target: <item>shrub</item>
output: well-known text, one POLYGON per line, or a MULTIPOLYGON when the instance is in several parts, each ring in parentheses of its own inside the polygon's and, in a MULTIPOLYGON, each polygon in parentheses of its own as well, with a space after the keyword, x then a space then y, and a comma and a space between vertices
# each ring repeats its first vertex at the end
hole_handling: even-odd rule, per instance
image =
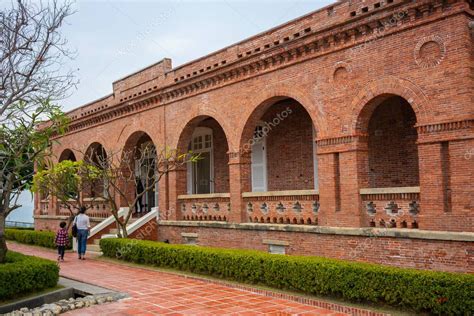
POLYGON ((100 246, 105 256, 132 262, 176 269, 248 283, 260 284, 276 288, 302 292, 308 294, 338 297, 355 302, 367 302, 387 304, 396 307, 402 307, 420 312, 426 311, 438 314, 467 314, 474 309, 472 294, 474 290, 474 275, 397 268, 372 264, 360 263, 317 257, 272 255, 267 253, 250 250, 224 249, 181 245, 171 245, 157 242, 125 239, 101 239, 100 246))
MULTIPOLYGON (((26 244, 35 245, 43 247, 52 248, 56 248, 55 239, 56 233, 48 231, 35 231, 27 230, 9 229, 5 229, 5 237, 7 240, 11 240, 26 244)), ((73 248, 72 247, 72 236, 69 236, 69 249, 73 248)))
POLYGON ((0 265, 0 301, 12 298, 24 294, 35 291, 38 291, 56 286, 59 278, 59 268, 55 262, 37 257, 29 256, 14 252, 8 250, 6 258, 6 263, 0 265))

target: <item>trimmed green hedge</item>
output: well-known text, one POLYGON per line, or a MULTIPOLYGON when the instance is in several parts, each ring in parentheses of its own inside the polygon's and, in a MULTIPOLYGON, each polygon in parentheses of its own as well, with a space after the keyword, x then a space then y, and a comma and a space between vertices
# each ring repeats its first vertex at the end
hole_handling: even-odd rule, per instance
POLYGON ((16 252, 8 251, 6 258, 6 263, 0 265, 0 301, 16 297, 16 296, 29 293, 29 292, 38 291, 56 286, 59 278, 59 266, 53 261, 31 256, 27 256, 16 252))
POLYGON ((379 265, 353 262, 316 257, 272 255, 267 253, 249 250, 225 249, 179 245, 171 245, 157 242, 125 239, 101 239, 100 246, 105 256, 132 262, 172 268, 236 281, 263 285, 310 294, 340 297, 350 301, 380 303, 417 311, 427 311, 437 314, 468 314, 474 310, 474 301, 471 296, 474 291, 474 275, 449 273, 397 268, 379 265))
MULTIPOLYGON (((5 229, 5 238, 8 240, 12 240, 20 243, 27 244, 35 245, 43 247, 52 248, 56 248, 55 239, 56 233, 48 231, 33 231, 29 230, 9 229, 5 229)), ((69 246, 68 250, 72 248, 72 236, 69 236, 69 246)))

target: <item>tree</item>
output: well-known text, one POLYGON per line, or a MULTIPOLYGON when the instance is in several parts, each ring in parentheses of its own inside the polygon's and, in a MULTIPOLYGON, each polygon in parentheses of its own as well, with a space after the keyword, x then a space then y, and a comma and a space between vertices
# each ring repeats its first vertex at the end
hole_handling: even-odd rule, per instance
POLYGON ((81 207, 91 208, 94 197, 90 203, 84 203, 80 193, 93 186, 100 176, 100 171, 95 166, 88 164, 83 161, 75 161, 65 160, 43 170, 39 170, 33 177, 33 185, 32 190, 33 192, 56 197, 61 203, 67 207, 70 213, 70 217, 68 223, 68 229, 75 215, 77 215, 81 207))
POLYGON ((64 132, 67 127, 67 119, 55 102, 67 96, 71 88, 75 83, 72 72, 64 70, 63 58, 72 58, 72 53, 65 48, 67 43, 60 33, 60 29, 67 17, 72 14, 71 3, 52 0, 48 2, 38 2, 17 0, 10 5, 2 6, 0 13, 0 263, 4 262, 7 249, 4 237, 5 220, 8 214, 19 207, 18 199, 22 191, 29 189, 32 180, 35 160, 40 166, 48 157, 48 149, 51 145, 51 137, 64 132))
POLYGON ((71 88, 76 82, 72 71, 64 70, 64 59, 73 57, 73 53, 67 49, 67 42, 60 32, 61 27, 67 17, 73 13, 71 3, 66 1, 53 1, 39 2, 17 0, 9 7, 5 7, 0 13, 0 116, 2 121, 10 118, 14 115, 20 115, 22 111, 34 109, 45 100, 60 100, 67 96, 71 88), (17 106, 21 101, 24 108, 18 111, 17 106))
POLYGON ((34 112, 28 111, 24 111, 21 104, 17 106, 17 110, 23 114, 13 117, 6 123, 0 124, 0 263, 4 262, 7 249, 4 237, 5 220, 10 213, 21 206, 18 202, 20 194, 31 187, 35 167, 35 163, 39 166, 46 164, 49 159, 50 154, 48 150, 51 146, 51 140, 52 136, 63 132, 67 126, 68 120, 61 111, 59 107, 47 101, 41 104, 35 108, 34 112), (49 121, 48 125, 38 129, 38 124, 44 120, 46 117, 49 121))
POLYGON ((164 175, 185 165, 189 162, 195 162, 200 158, 192 153, 179 153, 175 150, 167 148, 157 151, 155 146, 150 141, 140 146, 118 153, 110 152, 95 159, 89 159, 93 165, 100 170, 100 177, 106 193, 104 197, 117 224, 119 233, 119 237, 128 238, 127 226, 133 213, 136 212, 138 201, 148 192, 154 189, 164 175), (127 207, 129 211, 122 217, 119 216, 119 211, 122 206, 127 207), (140 189, 137 184, 137 180, 145 178, 140 189))

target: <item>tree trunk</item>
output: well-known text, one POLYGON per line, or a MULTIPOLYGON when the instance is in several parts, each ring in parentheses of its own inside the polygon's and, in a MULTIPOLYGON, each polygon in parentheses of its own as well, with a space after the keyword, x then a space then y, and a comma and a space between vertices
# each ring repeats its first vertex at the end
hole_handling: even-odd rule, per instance
POLYGON ((6 258, 6 254, 8 250, 6 243, 4 232, 5 232, 5 221, 6 219, 2 212, 1 214, 0 212, 0 264, 5 262, 6 258))
POLYGON ((126 223, 120 223, 122 233, 122 237, 124 238, 128 238, 127 225, 126 223))

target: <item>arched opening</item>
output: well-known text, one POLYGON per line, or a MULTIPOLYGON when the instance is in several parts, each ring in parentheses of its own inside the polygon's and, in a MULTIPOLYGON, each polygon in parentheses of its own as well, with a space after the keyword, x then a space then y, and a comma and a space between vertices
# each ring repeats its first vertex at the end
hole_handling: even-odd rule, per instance
POLYGON ((297 101, 290 98, 278 97, 267 101, 256 109, 246 124, 241 142, 241 147, 244 152, 250 152, 251 158, 250 176, 251 192, 299 190, 312 190, 318 188, 317 162, 315 136, 315 131, 311 117, 304 107, 297 101))
POLYGON ((189 122, 181 134, 178 145, 178 152, 183 153, 190 152, 198 157, 197 162, 188 162, 186 168, 186 173, 183 173, 186 179, 179 179, 177 190, 178 194, 201 194, 224 193, 229 192, 229 188, 228 145, 226 136, 222 127, 214 118, 206 116, 200 116, 189 122))
POLYGON ((122 156, 122 164, 131 164, 124 167, 125 172, 130 172, 134 173, 127 179, 133 179, 128 192, 130 201, 139 195, 142 195, 135 205, 135 216, 140 216, 150 211, 154 208, 158 206, 159 193, 158 188, 158 183, 155 183, 156 173, 156 165, 157 155, 156 148, 150 136, 144 132, 139 131, 132 134, 126 141, 122 156), (124 158, 126 156, 129 158, 124 158))
POLYGON ((58 160, 58 162, 64 161, 66 160, 73 161, 77 161, 75 155, 72 150, 68 149, 65 149, 61 154, 58 160))
POLYGON ((362 215, 366 225, 374 227, 378 221, 380 227, 396 227, 411 222, 413 228, 418 227, 417 217, 420 211, 420 188, 416 123, 417 119, 416 114, 409 102, 402 97, 391 94, 384 94, 376 97, 365 105, 358 118, 358 133, 367 135, 367 150, 359 151, 359 176, 362 185, 361 196, 362 215))
MULTIPOLYGON (((87 149, 84 157, 84 161, 91 164, 96 167, 101 169, 105 168, 105 164, 107 163, 107 154, 104 148, 100 143, 94 142, 87 149)), ((98 180, 94 183, 88 188, 87 192, 84 192, 85 197, 95 198, 98 197, 104 197, 107 193, 103 181, 98 180)))
POLYGON ((368 184, 370 188, 399 187, 408 187, 419 186, 419 173, 416 123, 416 116, 411 106, 404 98, 392 95, 384 98, 374 100, 375 104, 368 106, 373 108, 367 125, 368 143, 368 184))
MULTIPOLYGON (((67 161, 77 162, 75 155, 71 149, 65 149, 61 154, 59 157, 58 162, 67 161)), ((75 197, 75 198, 79 197, 79 192, 78 192, 75 190, 70 190, 67 194, 71 197, 75 197)), ((44 196, 39 197, 42 199, 44 199, 48 198, 49 193, 45 193, 44 196)))

